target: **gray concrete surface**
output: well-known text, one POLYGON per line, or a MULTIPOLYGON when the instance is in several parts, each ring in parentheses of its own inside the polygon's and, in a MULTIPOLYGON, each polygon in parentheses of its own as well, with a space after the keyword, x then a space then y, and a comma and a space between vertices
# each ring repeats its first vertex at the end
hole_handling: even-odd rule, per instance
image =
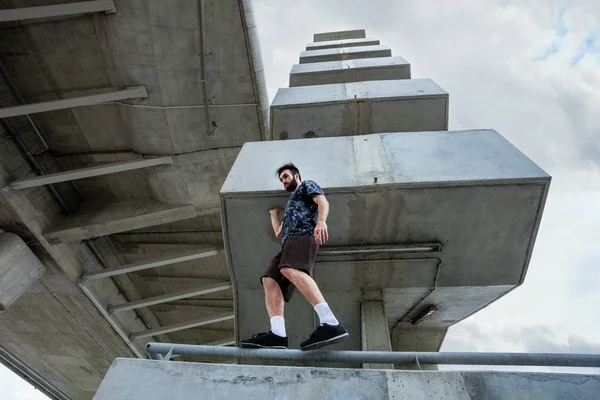
POLYGON ((7 233, 0 230, 0 312, 6 309, 12 304, 32 285, 44 274, 46 269, 42 263, 26 244, 18 235, 11 233, 7 233))
POLYGON ((404 79, 402 80, 389 80, 284 88, 279 89, 271 105, 271 131, 274 139, 293 139, 356 135, 389 132, 446 130, 448 126, 448 94, 430 79, 404 79))
MULTIPOLYGON (((4 187, 14 180, 135 160, 145 156, 172 156, 174 164, 112 174, 0 194, 0 229, 16 233, 28 243, 48 271, 0 315, 0 344, 10 358, 27 366, 36 385, 53 386, 72 399, 90 399, 113 358, 133 355, 75 284, 81 273, 188 252, 190 246, 223 246, 218 192, 243 143, 267 138, 268 120, 261 120, 268 105, 253 14, 247 0, 228 2, 204 0, 205 23, 200 26, 199 1, 114 0, 118 12, 108 15, 99 14, 37 20, 32 23, 1 23, 0 58, 4 73, 0 77, 0 108, 67 100, 69 104, 82 105, 73 99, 117 91, 127 87, 145 86, 147 99, 122 100, 117 104, 92 105, 4 119, 0 128, 0 186, 4 187), (85 243, 73 242, 50 246, 44 235, 68 220, 75 223, 66 227, 91 229, 99 236, 85 243), (135 220, 120 219, 133 207, 117 208, 126 204, 154 204, 150 225, 136 226, 135 220), (112 211, 95 220, 77 220, 88 205, 113 204, 112 211), (163 219, 162 210, 189 210, 188 215, 163 219), (207 95, 205 99, 200 76, 206 77, 207 95), (206 102, 212 134, 207 134, 206 102), (200 51, 201 34, 205 40, 204 51, 200 51), (203 69, 200 54, 205 54, 203 69), (87 243, 94 243, 97 253, 87 243)), ((102 307, 190 290, 229 280, 226 262, 223 252, 216 256, 100 280, 89 286, 102 307)), ((232 310, 232 290, 222 291, 118 313, 114 317, 126 333, 172 325, 232 310)), ((233 320, 166 334, 153 340, 199 343, 223 342, 233 337, 233 320)), ((48 5, 44 0, 15 0, 3 2, 2 8, 48 5)), ((75 241, 90 236, 78 230, 75 241)))
POLYGON ((290 75, 290 87, 317 85, 379 80, 387 80, 410 79, 411 75, 410 64, 401 57, 387 57, 385 58, 373 58, 326 62, 303 64, 297 64, 293 66, 290 75))
POLYGON ((389 47, 381 45, 376 45, 374 46, 350 47, 334 48, 315 50, 310 50, 302 51, 300 55, 299 62, 300 64, 347 60, 354 59, 358 59, 384 57, 391 57, 392 53, 389 47))
POLYGON ((366 34, 364 29, 355 30, 339 31, 332 32, 318 33, 314 34, 313 39, 314 42, 319 42, 335 40, 342 40, 360 38, 365 38, 366 34))
MULTIPOLYGON (((390 331, 402 328, 429 304, 438 305, 438 311, 419 324, 416 330, 436 328, 438 332, 470 315, 522 283, 529 261, 550 180, 549 176, 494 130, 473 131, 393 133, 361 136, 294 140, 245 144, 221 191, 222 211, 230 270, 235 288, 237 337, 242 338, 265 329, 268 325, 267 312, 254 305, 261 304, 263 295, 259 277, 281 245, 273 235, 265 211, 274 206, 284 206, 289 195, 281 189, 273 171, 282 164, 291 160, 299 167, 304 179, 313 179, 322 186, 330 203, 329 228, 331 246, 384 245, 439 242, 447 246, 440 252, 402 255, 340 256, 319 256, 314 276, 333 310, 349 329, 351 338, 331 348, 361 350, 360 304, 371 291, 381 290, 390 331), (317 166, 313 159, 322 160, 317 166)), ((297 294, 286 308, 288 334, 294 348, 314 329, 315 313, 297 294)), ((427 342, 420 344, 428 350, 437 350, 441 341, 427 342)))
POLYGON ((337 40, 318 42, 308 43, 305 50, 315 50, 332 48, 349 47, 372 46, 380 45, 380 41, 378 39, 368 38, 360 39, 355 39, 337 40))
POLYGON ((230 366, 226 365, 138 360, 116 359, 93 399, 98 400, 187 399, 201 398, 206 399, 308 399, 312 400, 351 399, 376 399, 415 400, 444 399, 477 400, 481 399, 514 400, 558 400, 575 399, 579 400, 596 399, 600 389, 600 376, 550 373, 498 372, 448 372, 328 369, 304 367, 230 366))

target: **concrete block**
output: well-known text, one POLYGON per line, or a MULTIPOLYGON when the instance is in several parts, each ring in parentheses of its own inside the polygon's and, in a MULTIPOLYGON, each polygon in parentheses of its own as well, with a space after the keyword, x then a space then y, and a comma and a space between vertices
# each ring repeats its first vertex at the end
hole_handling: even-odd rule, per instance
POLYGON ((44 274, 45 268, 43 264, 18 235, 11 233, 4 233, 0 230, 0 311, 6 310, 12 304, 33 284, 44 274))
POLYGON ((309 50, 301 52, 300 58, 299 60, 300 64, 333 61, 367 58, 386 57, 391 57, 392 53, 390 47, 379 45, 374 46, 352 47, 326 49, 320 50, 309 50))
POLYGON ((595 399, 600 391, 600 376, 550 373, 496 372, 467 372, 395 371, 298 367, 231 365, 130 359, 117 358, 113 363, 94 397, 94 400, 140 400, 144 399, 169 400, 174 398, 182 400, 202 398, 207 399, 300 399, 321 400, 340 399, 415 400, 442 399, 459 400, 482 399, 505 399, 518 400, 541 399, 549 400, 570 399, 595 399), (138 384, 132 385, 133 379, 138 384))
MULTIPOLYGON (((233 166, 221 190, 221 206, 228 263, 236 292, 236 326, 238 337, 252 334, 269 325, 265 310, 254 306, 262 300, 261 274, 280 247, 280 242, 273 235, 266 211, 274 206, 285 206, 289 194, 282 189, 274 174, 277 167, 291 160, 299 167, 303 178, 315 180, 324 190, 330 204, 328 246, 395 245, 439 242, 445 245, 442 251, 393 256, 380 254, 365 256, 319 256, 315 271, 315 278, 339 319, 350 327, 352 337, 360 334, 360 305, 364 291, 381 290, 390 328, 431 302, 438 305, 438 311, 415 329, 444 328, 461 320, 523 282, 533 247, 550 180, 548 175, 493 129, 476 131, 390 133, 361 136, 294 140, 245 144, 233 166)), ((298 334, 298 343, 314 323, 315 313, 297 293, 286 309, 288 334, 298 334)), ((340 348, 361 350, 360 341, 347 340, 340 348)))
POLYGON ((44 238, 52 245, 63 243, 75 242, 96 237, 148 227, 193 218, 197 215, 193 206, 170 206, 154 201, 122 201, 124 202, 100 203, 83 203, 75 214, 64 218, 55 225, 48 231, 44 233, 44 238))
POLYGON ((358 38, 366 38, 366 33, 364 29, 356 30, 338 31, 332 32, 318 33, 314 34, 313 42, 319 42, 337 40, 353 39, 358 38))
POLYGON ((374 46, 380 45, 380 41, 377 39, 364 39, 360 38, 358 39, 338 40, 319 42, 315 42, 307 44, 306 50, 319 50, 332 48, 349 47, 374 46))
POLYGON ((401 57, 388 57, 384 58, 373 58, 315 63, 303 64, 297 64, 293 66, 290 75, 290 87, 356 82, 366 81, 411 79, 411 73, 410 64, 401 57))
POLYGON ((387 132, 428 131, 446 130, 448 126, 448 94, 430 79, 374 81, 287 88, 279 89, 271 105, 271 131, 274 139, 293 139, 338 136, 345 136, 387 132))

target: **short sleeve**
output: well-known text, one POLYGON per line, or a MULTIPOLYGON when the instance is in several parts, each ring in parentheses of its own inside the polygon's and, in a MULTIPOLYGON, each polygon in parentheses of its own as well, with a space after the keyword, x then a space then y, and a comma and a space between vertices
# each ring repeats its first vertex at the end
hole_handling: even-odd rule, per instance
POLYGON ((304 181, 307 196, 312 196, 313 194, 317 194, 324 195, 324 193, 320 186, 315 182, 310 180, 306 180, 308 181, 304 181))

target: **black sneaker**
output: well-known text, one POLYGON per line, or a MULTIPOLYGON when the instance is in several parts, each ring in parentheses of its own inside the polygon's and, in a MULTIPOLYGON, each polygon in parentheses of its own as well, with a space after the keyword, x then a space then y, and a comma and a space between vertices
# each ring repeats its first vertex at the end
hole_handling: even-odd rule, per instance
POLYGON ((338 325, 323 324, 316 329, 307 340, 300 344, 300 349, 303 351, 316 349, 328 345, 343 341, 349 334, 343 324, 339 323, 338 325))
POLYGON ((246 348, 263 348, 284 349, 288 349, 289 343, 287 336, 286 337, 282 337, 275 334, 271 331, 268 332, 258 333, 254 335, 250 338, 241 340, 240 343, 241 347, 246 348))

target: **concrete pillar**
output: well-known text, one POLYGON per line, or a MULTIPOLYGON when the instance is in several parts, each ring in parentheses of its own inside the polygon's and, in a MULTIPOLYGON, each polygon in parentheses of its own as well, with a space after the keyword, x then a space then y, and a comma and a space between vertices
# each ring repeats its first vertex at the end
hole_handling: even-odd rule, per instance
POLYGON ((347 40, 338 40, 322 42, 318 42, 308 43, 305 50, 315 50, 332 48, 349 47, 371 46, 376 45, 380 45, 380 41, 376 39, 351 39, 347 40))
POLYGON ((430 79, 403 79, 401 80, 372 81, 287 88, 280 88, 271 104, 271 131, 274 139, 296 139, 322 137, 360 135, 376 133, 395 132, 445 131, 448 127, 448 94, 430 79))
MULTIPOLYGON (((391 343, 387 319, 385 311, 384 302, 380 300, 374 301, 364 301, 361 305, 361 325, 362 347, 362 351, 392 351, 391 343)), ((394 369, 394 364, 375 364, 363 363, 363 368, 368 369, 394 369)))
POLYGON ((366 58, 391 57, 392 53, 389 47, 381 45, 375 46, 349 47, 318 50, 310 50, 301 52, 300 57, 300 64, 331 61, 335 61, 366 58))
POLYGON ((349 39, 366 38, 366 33, 364 29, 356 30, 340 31, 332 32, 318 33, 314 34, 313 42, 318 42, 349 39))
POLYGON ((301 64, 297 64, 292 67, 289 86, 292 87, 354 82, 382 80, 388 80, 411 79, 411 74, 410 65, 406 60, 401 57, 386 57, 382 58, 372 58, 351 60, 301 64))

